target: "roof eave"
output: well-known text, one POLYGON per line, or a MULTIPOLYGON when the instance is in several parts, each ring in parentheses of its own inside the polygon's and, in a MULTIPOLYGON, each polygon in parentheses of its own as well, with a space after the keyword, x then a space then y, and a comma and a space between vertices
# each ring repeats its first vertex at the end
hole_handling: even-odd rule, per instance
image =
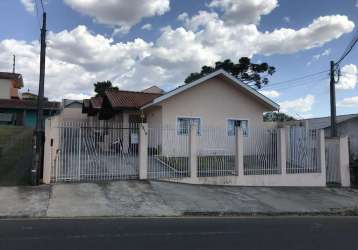
POLYGON ((151 102, 141 107, 141 109, 145 109, 153 105, 158 104, 164 100, 165 100, 192 87, 193 87, 203 82, 219 75, 222 75, 228 78, 254 95, 262 100, 265 104, 269 106, 273 109, 275 110, 279 110, 281 106, 270 99, 259 92, 243 83, 239 80, 225 71, 221 69, 199 79, 173 91, 156 98, 151 102))

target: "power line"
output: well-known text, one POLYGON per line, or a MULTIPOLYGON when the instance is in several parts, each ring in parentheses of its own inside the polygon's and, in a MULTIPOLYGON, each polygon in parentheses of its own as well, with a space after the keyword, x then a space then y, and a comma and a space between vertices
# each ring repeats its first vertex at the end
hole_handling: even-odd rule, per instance
POLYGON ((43 4, 43 0, 40 0, 41 5, 43 13, 44 11, 45 13, 44 5, 43 4))
MULTIPOLYGON (((289 89, 297 87, 306 86, 304 85, 312 84, 312 81, 318 82, 316 81, 328 80, 328 77, 326 76, 322 77, 309 79, 306 79, 306 81, 294 84, 295 85, 291 85, 276 87, 274 87, 274 90, 282 90, 289 89)), ((268 89, 266 88, 263 90, 270 90, 272 89, 268 89)))
POLYGON ((335 64, 336 65, 338 65, 352 50, 356 44, 358 40, 358 29, 350 42, 347 46, 345 50, 340 58, 335 64))
POLYGON ((39 15, 38 4, 37 0, 35 0, 36 13, 36 17, 37 23, 40 29, 41 29, 41 24, 39 15))
MULTIPOLYGON (((265 88, 265 89, 278 86, 280 85, 289 83, 294 82, 298 82, 310 80, 314 78, 319 75, 320 75, 329 71, 330 70, 326 70, 322 71, 306 75, 305 75, 295 78, 283 81, 272 83, 267 84, 269 85, 264 85, 261 89, 265 88)), ((248 85, 252 87, 256 85, 254 84, 250 84, 248 85)))

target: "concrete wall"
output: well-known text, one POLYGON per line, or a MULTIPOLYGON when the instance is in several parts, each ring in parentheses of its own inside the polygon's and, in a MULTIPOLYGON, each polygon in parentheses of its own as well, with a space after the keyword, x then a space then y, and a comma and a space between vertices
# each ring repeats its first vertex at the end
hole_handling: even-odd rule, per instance
POLYGON ((0 79, 0 99, 10 99, 11 97, 11 87, 12 85, 10 80, 4 79, 0 79))
MULTIPOLYGON (((314 174, 300 174, 278 175, 254 175, 232 176, 210 177, 198 177, 195 181, 191 178, 187 178, 179 179, 181 183, 197 184, 216 185, 224 185, 247 186, 303 186, 322 187, 326 186, 326 182, 325 177, 322 173, 318 173, 314 174)), ((178 182, 178 180, 167 180, 172 181, 178 182)))
POLYGON ((58 128, 60 116, 55 116, 50 118, 46 119, 45 124, 45 139, 44 160, 43 179, 43 183, 48 184, 50 184, 51 180, 51 171, 55 166, 55 160, 59 151, 59 130, 58 128))

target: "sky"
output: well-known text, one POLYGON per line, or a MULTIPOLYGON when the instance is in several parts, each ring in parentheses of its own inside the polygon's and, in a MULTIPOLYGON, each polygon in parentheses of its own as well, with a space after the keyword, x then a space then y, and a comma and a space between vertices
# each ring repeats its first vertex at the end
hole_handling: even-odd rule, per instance
MULTIPOLYGON (((44 8, 47 13, 47 45, 45 95, 54 100, 87 98, 93 95, 93 82, 110 80, 121 89, 130 90, 142 90, 153 85, 169 90, 181 85, 189 73, 199 71, 203 65, 213 65, 216 61, 228 59, 237 62, 241 56, 248 56, 256 63, 266 62, 276 68, 276 73, 271 77, 268 85, 259 91, 279 103, 282 111, 299 118, 309 118, 329 115, 329 60, 338 60, 352 39, 357 35, 358 15, 358 0, 151 0, 44 0, 44 8)), ((39 0, 0 0, 0 71, 12 71, 12 55, 16 54, 16 71, 22 74, 24 79, 24 91, 37 92, 39 72, 39 43, 42 9, 39 0)), ((336 86, 337 94, 337 114, 358 113, 358 89, 357 85, 358 63, 358 45, 340 64, 341 76, 336 86)))

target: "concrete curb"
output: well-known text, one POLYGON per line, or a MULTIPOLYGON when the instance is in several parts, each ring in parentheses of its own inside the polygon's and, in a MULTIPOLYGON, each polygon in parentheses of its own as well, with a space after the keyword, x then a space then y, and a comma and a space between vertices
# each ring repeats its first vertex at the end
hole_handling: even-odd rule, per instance
POLYGON ((341 209, 337 211, 310 212, 254 212, 250 213, 244 212, 184 212, 183 216, 196 216, 217 217, 251 217, 260 216, 269 217, 292 216, 358 216, 358 210, 356 209, 341 209))
POLYGON ((97 216, 57 216, 52 217, 48 216, 34 216, 28 215, 4 216, 0 216, 0 220, 15 219, 93 219, 100 218, 98 219, 115 218, 178 218, 201 217, 280 217, 291 216, 300 217, 321 216, 326 217, 330 216, 349 217, 354 217, 358 216, 358 208, 350 208, 348 209, 332 209, 332 211, 305 212, 245 212, 234 212, 226 211, 228 212, 212 211, 201 212, 193 211, 186 211, 179 215, 162 215, 158 216, 148 215, 119 215, 97 216))

